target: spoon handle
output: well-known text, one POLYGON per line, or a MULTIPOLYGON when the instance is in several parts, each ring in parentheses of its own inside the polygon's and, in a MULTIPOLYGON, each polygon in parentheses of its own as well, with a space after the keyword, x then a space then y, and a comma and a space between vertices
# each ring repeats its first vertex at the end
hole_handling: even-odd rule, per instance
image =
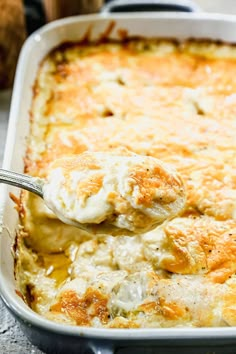
POLYGON ((43 185, 43 181, 41 179, 32 177, 27 175, 14 172, 2 169, 0 169, 0 183, 4 183, 18 187, 29 191, 34 193, 43 198, 43 191, 42 189, 43 185))

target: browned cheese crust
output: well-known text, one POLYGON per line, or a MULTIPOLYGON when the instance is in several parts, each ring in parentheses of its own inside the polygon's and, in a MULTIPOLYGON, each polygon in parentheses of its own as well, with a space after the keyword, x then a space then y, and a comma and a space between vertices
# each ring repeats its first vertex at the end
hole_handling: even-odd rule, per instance
MULTIPOLYGON (((145 234, 97 237, 63 224, 45 207, 40 199, 25 192, 21 200, 21 215, 23 230, 20 234, 17 253, 17 277, 21 291, 31 307, 37 312, 49 319, 66 324, 115 328, 161 327, 189 326, 198 327, 236 325, 235 303, 236 299, 236 142, 235 138, 236 96, 236 47, 210 42, 194 42, 176 43, 165 40, 141 40, 127 40, 123 43, 79 44, 58 48, 46 57, 39 70, 35 85, 31 113, 31 131, 25 165, 25 171, 34 176, 47 177, 49 164, 57 158, 81 153, 85 151, 113 151, 117 148, 124 148, 138 154, 152 156, 172 165, 183 178, 187 196, 187 204, 184 213, 145 234)), ((141 181, 141 177, 137 170, 135 178, 141 181)), ((98 180, 92 184, 92 188, 97 188, 98 180)))

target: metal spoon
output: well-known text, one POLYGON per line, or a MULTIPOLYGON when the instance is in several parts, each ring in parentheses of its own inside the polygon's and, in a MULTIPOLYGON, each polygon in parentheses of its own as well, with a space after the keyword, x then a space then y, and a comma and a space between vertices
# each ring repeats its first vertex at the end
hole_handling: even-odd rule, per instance
POLYGON ((43 186, 44 182, 42 179, 29 176, 25 174, 22 174, 14 172, 8 170, 0 169, 0 183, 4 183, 18 187, 27 190, 36 194, 42 198, 43 198, 43 186))
MULTIPOLYGON (((115 209, 111 203, 107 202, 107 190, 104 189, 103 194, 99 194, 95 192, 98 204, 98 198, 102 198, 101 209, 96 209, 96 202, 94 205, 94 200, 84 206, 79 199, 78 205, 74 202, 70 208, 71 196, 68 197, 69 205, 65 202, 61 203, 60 195, 61 189, 60 183, 54 185, 54 180, 43 179, 2 169, 0 169, 0 183, 6 183, 29 191, 39 196, 45 201, 45 205, 64 223, 74 226, 94 234, 107 234, 118 235, 122 234, 131 235, 138 233, 147 232, 163 222, 167 219, 176 215, 182 210, 185 204, 185 197, 183 184, 179 176, 171 171, 165 169, 159 161, 152 159, 149 166, 158 166, 159 169, 164 170, 166 174, 170 173, 170 180, 175 179, 176 185, 169 183, 169 189, 175 186, 174 194, 175 198, 169 203, 163 204, 163 193, 166 193, 165 185, 160 187, 162 195, 161 199, 155 198, 155 193, 153 193, 153 201, 152 214, 148 215, 146 221, 147 209, 145 203, 143 203, 144 210, 141 220, 142 224, 136 223, 136 219, 140 221, 140 211, 138 203, 134 205, 128 199, 127 203, 127 207, 123 213, 114 214, 115 209), (76 208, 73 208, 75 203, 76 208), (131 219, 130 223, 127 222, 131 219)), ((120 156, 110 155, 103 162, 104 153, 95 152, 95 156, 108 174, 111 163, 108 159, 113 156, 114 162, 113 169, 117 172, 117 164, 122 160, 120 156)), ((117 187, 119 175, 118 172, 113 183, 107 178, 114 191, 117 187)), ((135 157, 134 162, 134 168, 139 160, 143 161, 144 157, 135 157)), ((69 161, 74 165, 79 157, 70 157, 69 161)), ((85 160, 90 156, 87 152, 84 156, 85 160)), ((77 199, 77 194, 72 192, 74 198, 77 199)), ((151 169, 152 173, 156 173, 154 168, 151 169)), ((134 155, 126 157, 130 160, 134 155)), ((159 189, 159 182, 156 188, 159 189)), ((57 170, 55 175, 57 180, 57 170)), ((144 158, 150 159, 148 156, 144 158)), ((125 200, 125 192, 123 200, 125 200)))
MULTIPOLYGON (((38 177, 33 177, 25 174, 17 173, 12 171, 6 170, 0 168, 0 183, 4 183, 18 187, 29 191, 39 196, 43 199, 44 199, 43 191, 44 181, 44 180, 38 177)), ((81 228, 81 229, 86 230, 86 228, 82 225, 72 220, 67 219, 60 215, 59 219, 65 223, 74 226, 81 228)))

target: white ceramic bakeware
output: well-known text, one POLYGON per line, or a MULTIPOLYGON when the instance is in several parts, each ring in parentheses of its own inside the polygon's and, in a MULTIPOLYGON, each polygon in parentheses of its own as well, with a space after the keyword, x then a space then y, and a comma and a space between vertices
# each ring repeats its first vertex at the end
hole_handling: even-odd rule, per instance
MULTIPOLYGON (((19 189, 1 184, 0 195, 0 211, 2 218, 2 231, 0 239, 0 293, 9 310, 20 322, 25 333, 32 342, 47 353, 96 353, 107 354, 112 352, 127 354, 133 352, 137 354, 152 353, 166 354, 171 353, 192 354, 199 353, 220 354, 236 353, 236 327, 212 328, 185 328, 151 329, 102 329, 68 326, 48 321, 32 311, 27 306, 16 293, 14 277, 14 259, 12 251, 12 247, 18 223, 18 215, 9 196, 9 191, 19 196, 19 189)), ((231 42, 236 42, 236 17, 210 14, 194 13, 190 14, 171 12, 153 13, 105 14, 74 17, 60 20, 47 25, 33 34, 26 42, 21 53, 18 65, 11 106, 10 117, 3 168, 19 172, 23 171, 26 141, 29 130, 29 113, 32 97, 32 88, 40 62, 45 55, 54 47, 65 41, 78 41, 91 27, 91 38, 96 39, 106 30, 112 20, 116 24, 109 36, 117 39, 117 30, 122 28, 127 30, 130 35, 150 37, 169 37, 178 39, 197 38, 206 38, 231 42)))

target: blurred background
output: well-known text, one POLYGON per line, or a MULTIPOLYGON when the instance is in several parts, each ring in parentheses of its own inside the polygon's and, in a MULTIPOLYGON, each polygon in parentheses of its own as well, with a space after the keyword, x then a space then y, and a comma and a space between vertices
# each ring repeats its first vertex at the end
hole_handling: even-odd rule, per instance
POLYGON ((19 52, 22 45, 27 36, 46 23, 59 18, 79 14, 87 14, 99 11, 103 3, 103 0, 21 0, 0 0, 0 89, 8 88, 12 86, 16 64, 19 52))
MULTIPOLYGON (((106 0, 0 0, 0 90, 11 87, 13 83, 16 64, 19 52, 22 45, 27 36, 46 23, 56 19, 72 15, 93 13, 98 12, 106 0)), ((204 11, 230 13, 236 14, 236 0, 194 0, 204 11)))

